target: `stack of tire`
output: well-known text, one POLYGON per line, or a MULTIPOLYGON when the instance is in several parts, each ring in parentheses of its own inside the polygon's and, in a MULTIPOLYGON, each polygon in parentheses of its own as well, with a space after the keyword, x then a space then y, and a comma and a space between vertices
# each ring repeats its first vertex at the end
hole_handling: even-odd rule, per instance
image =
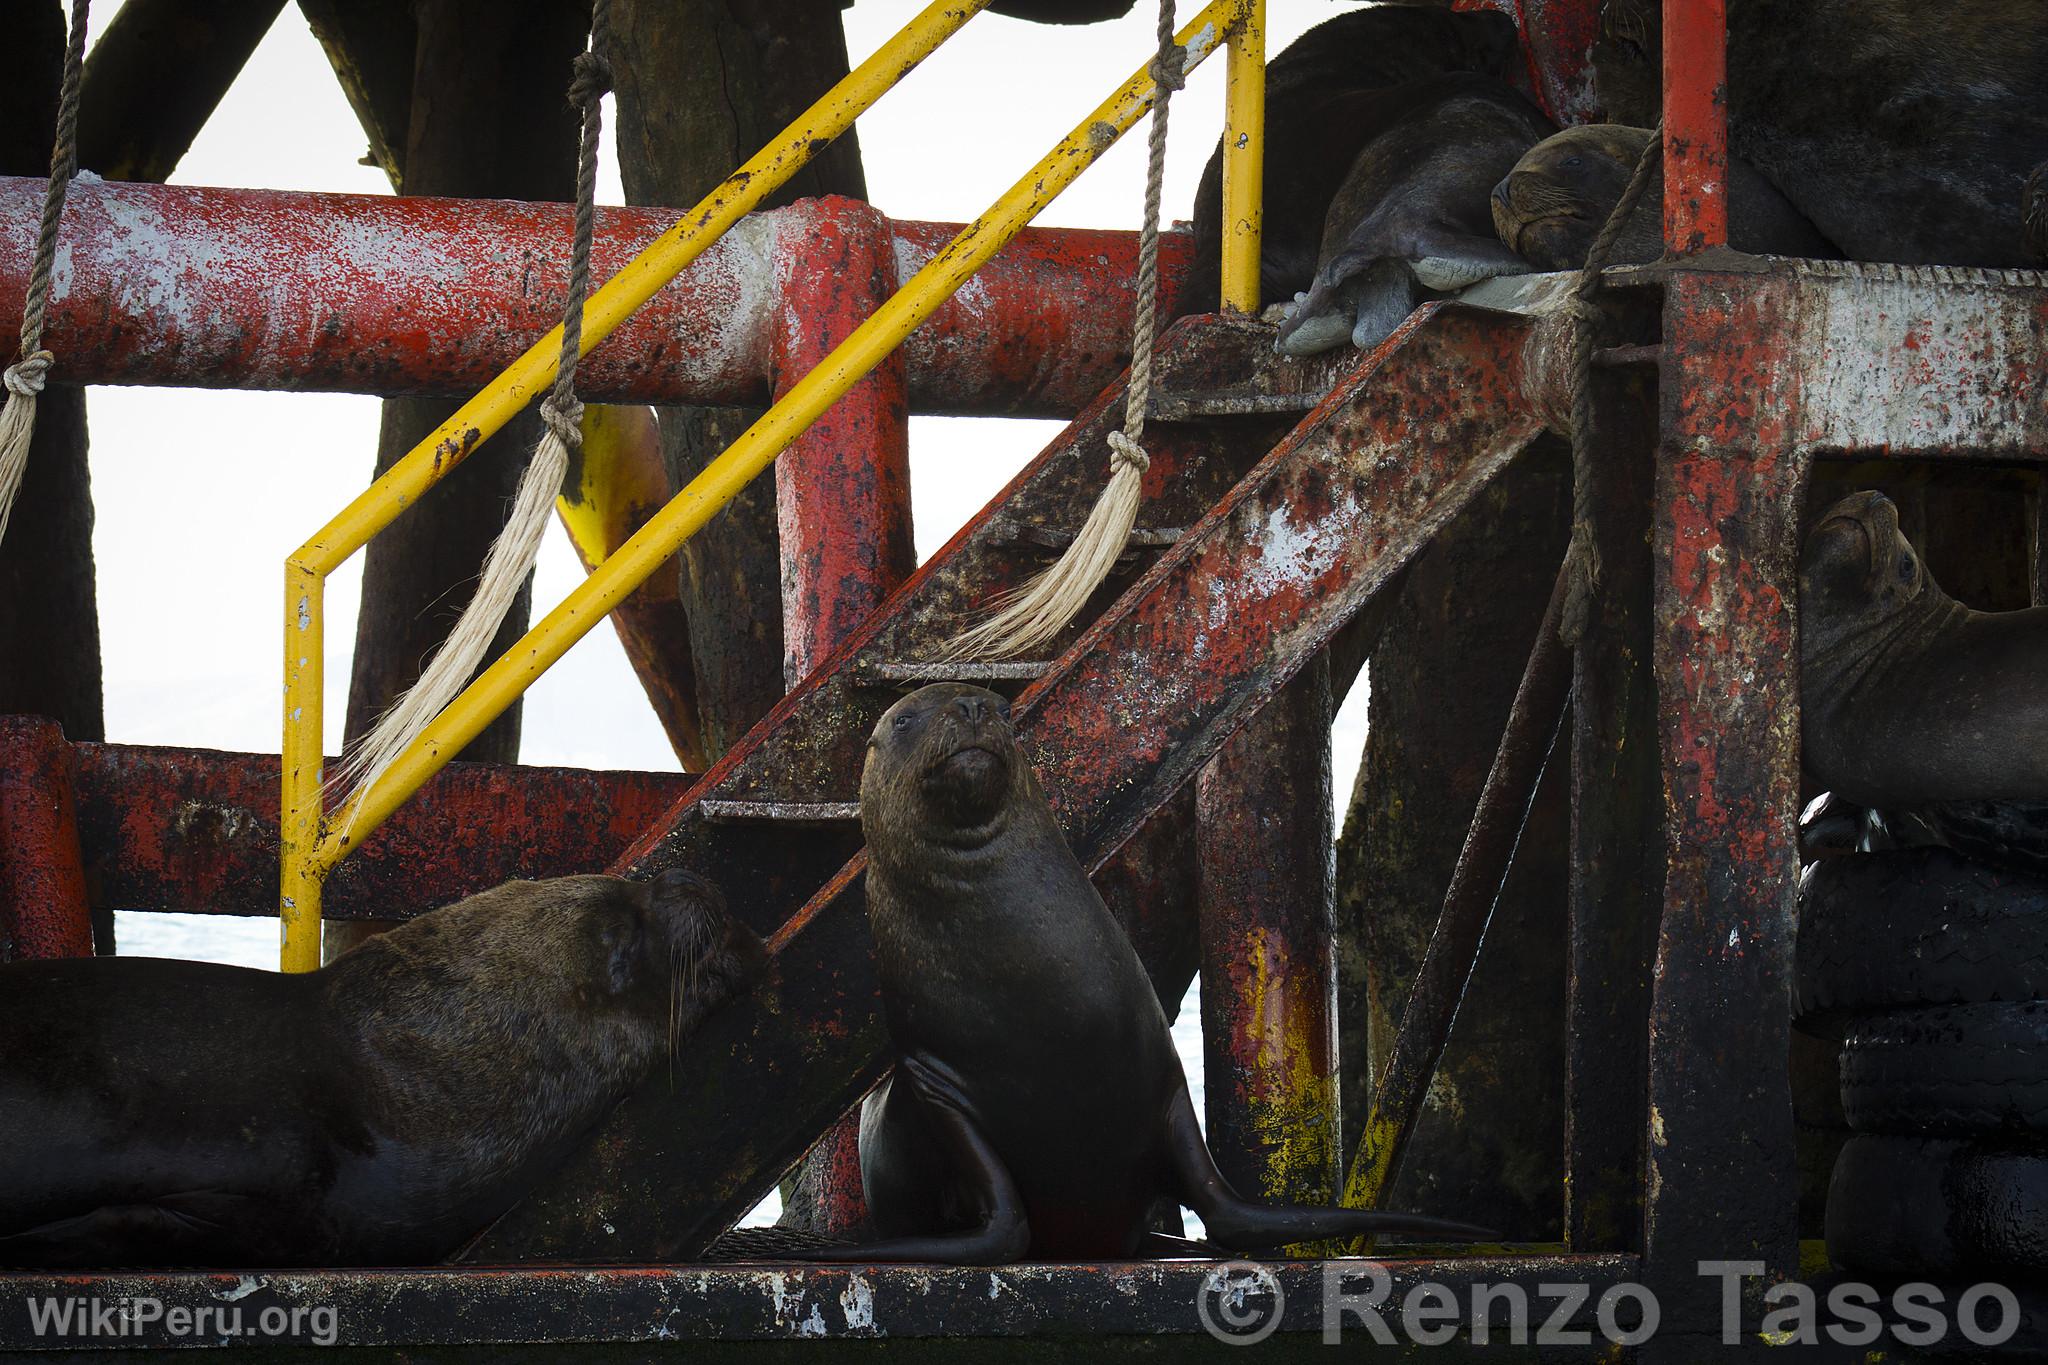
POLYGON ((1861 1275, 1964 1283, 1990 1279, 2017 1286, 2048 1281, 2048 879, 1965 859, 1947 847, 1919 847, 1828 858, 1810 865, 1802 879, 1796 959, 1797 1017, 1803 1031, 1841 1040, 1840 1092, 1850 1136, 1836 1163, 1827 1196, 1826 1236, 1834 1264, 1861 1275))

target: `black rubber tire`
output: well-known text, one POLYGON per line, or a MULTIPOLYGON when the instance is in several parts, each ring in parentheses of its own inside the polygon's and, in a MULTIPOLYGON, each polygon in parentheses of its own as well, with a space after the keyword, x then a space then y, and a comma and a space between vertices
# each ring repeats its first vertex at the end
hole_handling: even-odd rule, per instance
POLYGON ((2048 1146, 1859 1134, 1846 1145, 1836 1165, 1828 1197, 1826 1235, 1830 1259, 1845 1270, 1878 1276, 2048 1277, 2048 1146))
POLYGON ((1848 1126, 1859 1133, 1965 1137, 1992 1134, 2048 1133, 2048 1001, 1960 1005, 1863 1017, 1851 1027, 1841 1052, 1841 1090, 1848 1126))
POLYGON ((1950 850, 1930 847, 1829 858, 1810 865, 1801 879, 1795 962, 1797 1022, 1802 1029, 1825 1036, 1840 1036, 1851 1015, 1935 1005, 2048 999, 2048 881, 1968 862, 1950 850))

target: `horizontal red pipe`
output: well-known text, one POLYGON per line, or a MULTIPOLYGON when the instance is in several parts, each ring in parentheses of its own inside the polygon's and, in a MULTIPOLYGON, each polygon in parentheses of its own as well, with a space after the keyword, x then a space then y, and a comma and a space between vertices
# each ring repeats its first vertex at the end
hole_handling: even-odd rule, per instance
MULTIPOLYGON (((453 396, 472 394, 560 319, 571 232, 571 209, 556 204, 312 194, 80 181, 66 203, 45 343, 58 357, 57 378, 68 382, 453 396)), ((1136 249, 1132 232, 1038 229, 1026 231, 905 343, 910 401, 915 412, 1067 416, 1084 405, 1126 364, 1136 249)), ((771 392, 772 267, 781 233, 805 233, 813 218, 785 210, 752 215, 616 332, 578 368, 578 391, 589 400, 764 405, 771 392)), ((43 181, 0 177, 0 335, 12 336, 20 322, 43 181)), ((676 219, 670 210, 600 209, 594 255, 598 278, 608 277, 676 219)), ((893 223, 898 272, 905 280, 957 232, 956 224, 893 223)), ((1171 299, 1191 253, 1185 233, 1169 233, 1162 245, 1162 294, 1171 299)))
MULTIPOLYGON (((338 869, 327 884, 322 913, 329 918, 403 919, 508 880, 601 871, 697 780, 685 774, 596 771, 456 762, 449 765, 338 869)), ((120 910, 159 910, 265 916, 276 914, 278 893, 277 756, 81 742, 75 747, 78 837, 93 905, 120 910)))

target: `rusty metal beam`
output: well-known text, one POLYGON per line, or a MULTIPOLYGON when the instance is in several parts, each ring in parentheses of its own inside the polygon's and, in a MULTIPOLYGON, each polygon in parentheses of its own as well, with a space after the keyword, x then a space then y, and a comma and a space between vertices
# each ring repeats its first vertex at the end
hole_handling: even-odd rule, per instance
POLYGON ((1334 931, 1330 729, 1333 711, 1327 656, 1315 661, 1227 743, 1196 780, 1206 1137, 1221 1172, 1242 1194, 1282 1202, 1329 1203, 1340 1190, 1342 1166, 1336 1087, 1336 966, 1334 931))
MULTIPOLYGON (((1117 602, 1018 700, 1018 737, 1084 866, 1097 868, 1397 573, 1402 565, 1540 430, 1543 420, 1522 392, 1524 321, 1432 305, 1342 381, 1246 478, 1238 475, 1275 435, 1271 419, 1162 424, 1146 478, 1147 520, 1188 526, 1191 511, 1210 509, 1120 600, 1115 579, 1097 603, 1117 602)), ((965 614, 1031 570, 1015 551, 1016 526, 1077 527, 1099 488, 1100 453, 1122 391, 1110 388, 997 500, 775 711, 618 865, 635 876, 682 864, 718 871, 738 913, 772 936, 781 983, 778 1013, 751 1001, 713 1017, 672 1080, 630 1095, 595 1142, 469 1253, 478 1262, 535 1257, 661 1258, 690 1253, 730 1224, 880 1072, 882 1039, 860 887, 864 860, 818 869, 830 841, 773 839, 765 830, 751 849, 708 826, 694 805, 703 798, 846 799, 870 725, 895 692, 872 685, 886 662, 931 659, 965 614)), ((1183 320, 1161 347, 1155 384, 1164 393, 1246 388, 1262 373, 1310 390, 1332 384, 1331 368, 1273 361, 1269 328, 1208 318, 1183 320)))
POLYGON ((1728 245, 1728 139, 1726 61, 1726 0, 1664 0, 1663 92, 1664 238, 1671 253, 1682 256, 1728 245))
MULTIPOLYGON (((1571 749, 1572 801, 1569 864, 1569 967, 1566 998, 1565 1239, 1574 1250, 1632 1251, 1640 1246, 1644 1124, 1622 1117, 1640 1112, 1647 1089, 1645 1062, 1651 944, 1663 901, 1663 835, 1656 702, 1650 664, 1652 566, 1649 533, 1657 431, 1655 375, 1641 367, 1593 371, 1593 527, 1602 567, 1602 585, 1574 664, 1571 749)), ((1605 321, 1630 339, 1654 333, 1654 301, 1631 296, 1625 306, 1609 291, 1605 321)))
MULTIPOLYGON (((900 351, 883 362, 804 432, 776 462, 775 487, 782 570, 784 681, 792 687, 818 667, 914 570, 905 366, 900 351)), ((899 287, 890 223, 867 204, 838 198, 801 202, 788 212, 811 218, 810 231, 789 233, 795 248, 776 259, 775 395, 778 399, 843 341, 899 287)), ((847 1114, 830 1129, 809 1154, 785 1204, 783 1224, 830 1236, 859 1237, 867 1216, 858 1152, 858 1114, 847 1114)))
POLYGON ((76 809, 73 752, 55 721, 37 716, 0 716, 0 963, 18 960, 92 956, 93 940, 76 809))
MULTIPOLYGON (((572 213, 568 206, 495 201, 327 195, 116 184, 78 184, 66 205, 67 266, 54 287, 47 339, 67 360, 67 376, 82 382, 361 392, 389 396, 469 396, 559 320, 572 213)), ((1071 416, 1113 378, 1126 359, 1136 234, 1072 229, 1028 229, 905 343, 909 401, 914 412, 1071 416)), ((748 218, 581 364, 577 387, 588 400, 759 405, 771 396, 773 262, 818 221, 785 209, 748 218)), ((0 333, 18 327, 41 193, 39 180, 0 178, 0 333)), ((666 210, 600 209, 593 262, 605 278, 674 221, 666 210)), ((897 222, 892 245, 899 273, 911 274, 952 238, 955 225, 897 222)), ((1162 289, 1176 289, 1189 249, 1183 232, 1162 238, 1162 289)))
MULTIPOLYGON (((403 919, 513 878, 535 878, 601 870, 695 780, 683 774, 614 772, 454 763, 370 841, 330 882, 328 914, 341 919, 403 919)), ((274 916, 278 888, 276 756, 122 745, 76 745, 78 836, 94 905, 117 909, 274 916)))
MULTIPOLYGON (((464 1270, 437 1268, 263 1273, 0 1274, 0 1289, 11 1304, 93 1298, 105 1303, 159 1302, 165 1310, 207 1311, 206 1321, 237 1307, 246 1330, 238 1355, 267 1357, 264 1346, 328 1344, 376 1350, 479 1346, 494 1360, 560 1360, 571 1349, 636 1360, 728 1342, 780 1343, 811 1358, 845 1359, 847 1345, 867 1345, 860 1359, 893 1359, 883 1339, 931 1341, 932 1350, 956 1350, 961 1339, 1002 1339, 1023 1350, 1051 1345, 1058 1360, 1089 1359, 1089 1346, 1118 1359, 1159 1346, 1154 1336, 1207 1347, 1196 1299, 1219 1288, 1220 1267, 1197 1260, 972 1268, 736 1264, 464 1270), (265 1337, 256 1330, 267 1314, 288 1325, 296 1311, 298 1330, 265 1337), (606 1344, 639 1345, 623 1356, 606 1344)), ((1402 1335, 1402 1303, 1420 1283, 1444 1284, 1462 1305, 1473 1305, 1475 1285, 1516 1285, 1533 1308, 1523 1326, 1542 1325, 1560 1300, 1540 1285, 1590 1286, 1590 1295, 1553 1325, 1598 1335, 1593 1305, 1605 1289, 1633 1278, 1633 1259, 1535 1254, 1330 1265, 1342 1292, 1363 1296, 1374 1289, 1368 1272, 1382 1270, 1390 1289, 1380 1313, 1388 1330, 1402 1335)), ((193 1343, 157 1322, 122 1319, 120 1338, 34 1334, 27 1312, 0 1314, 0 1352, 118 1347, 163 1352, 193 1343)), ((1285 1306, 1273 1346, 1286 1342, 1321 1353, 1327 1279, 1321 1263, 1274 1265, 1285 1306)), ((1361 1346, 1373 1337, 1354 1307, 1341 1318, 1346 1341, 1361 1346)), ((1499 1338, 1509 1325, 1506 1299, 1494 1296, 1483 1313, 1499 1338)), ((1272 1304, 1253 1290, 1252 1310, 1272 1304)), ((1248 1288, 1241 1270, 1226 1283, 1248 1288)))
POLYGON ((1602 113, 1594 86, 1591 51, 1599 37, 1603 0, 1453 0, 1451 8, 1459 10, 1497 10, 1517 21, 1530 84, 1544 110, 1563 125, 1601 121, 1602 113))

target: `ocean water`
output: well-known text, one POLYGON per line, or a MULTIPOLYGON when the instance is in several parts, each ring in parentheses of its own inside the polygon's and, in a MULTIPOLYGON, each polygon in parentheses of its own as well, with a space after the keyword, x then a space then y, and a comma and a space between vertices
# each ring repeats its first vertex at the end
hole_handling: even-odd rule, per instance
MULTIPOLYGON (((277 969, 279 946, 277 921, 271 919, 146 912, 117 912, 116 939, 121 955, 208 961, 265 970, 277 969)), ((1197 1115, 1205 1116, 1200 1026, 1199 983, 1191 985, 1172 1028, 1197 1115)), ((741 1226, 770 1226, 781 1215, 780 1195, 772 1191, 742 1222, 741 1226)), ((1200 1236, 1200 1221, 1189 1214, 1190 1235, 1200 1236)))

